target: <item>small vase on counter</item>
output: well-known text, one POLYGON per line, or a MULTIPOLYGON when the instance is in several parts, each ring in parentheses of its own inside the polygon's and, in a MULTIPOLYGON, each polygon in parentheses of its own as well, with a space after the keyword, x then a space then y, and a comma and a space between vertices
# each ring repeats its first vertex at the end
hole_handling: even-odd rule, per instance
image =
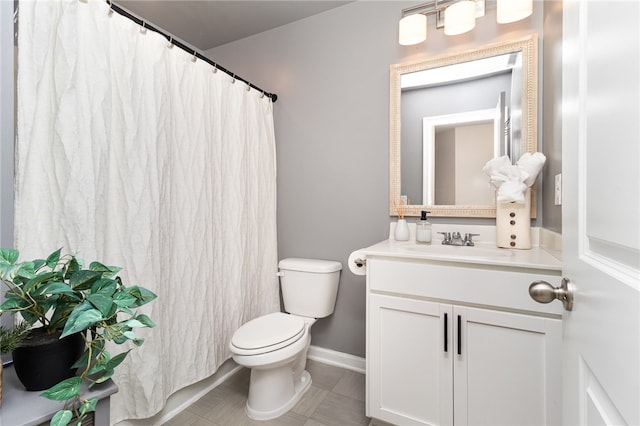
POLYGON ((409 228, 407 222, 405 218, 405 213, 409 200, 405 198, 401 198, 400 200, 394 201, 393 206, 396 212, 398 219, 395 226, 394 231, 394 239, 397 241, 408 241, 410 236, 409 228))
POLYGON ((409 228, 406 219, 398 219, 394 230, 394 237, 396 241, 408 241, 409 239, 409 228))
POLYGON ((416 242, 420 244, 431 244, 432 238, 432 228, 431 223, 427 221, 427 211, 421 211, 421 218, 416 223, 416 242))

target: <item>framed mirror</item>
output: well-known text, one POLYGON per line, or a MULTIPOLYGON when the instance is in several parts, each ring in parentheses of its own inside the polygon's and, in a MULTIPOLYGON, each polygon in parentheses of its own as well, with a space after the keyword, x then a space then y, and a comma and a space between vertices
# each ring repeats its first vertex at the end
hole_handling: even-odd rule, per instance
MULTIPOLYGON (((482 170, 487 161, 497 156, 508 155, 514 164, 524 152, 537 152, 537 36, 534 34, 525 38, 491 45, 469 51, 418 62, 392 65, 390 69, 390 216, 397 216, 394 205, 401 200, 408 202, 405 216, 420 216, 420 210, 431 211, 430 216, 443 217, 496 217, 494 192, 482 170)), ((531 189, 531 217, 536 218, 536 184, 531 189)))

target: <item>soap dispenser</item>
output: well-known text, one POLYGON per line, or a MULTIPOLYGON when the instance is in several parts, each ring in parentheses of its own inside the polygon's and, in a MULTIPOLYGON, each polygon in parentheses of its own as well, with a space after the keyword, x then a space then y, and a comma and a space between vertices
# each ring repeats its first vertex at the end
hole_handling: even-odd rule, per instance
POLYGON ((432 240, 432 227, 431 223, 427 221, 427 211, 421 211, 421 218, 417 221, 416 226, 416 242, 422 244, 430 244, 432 240))

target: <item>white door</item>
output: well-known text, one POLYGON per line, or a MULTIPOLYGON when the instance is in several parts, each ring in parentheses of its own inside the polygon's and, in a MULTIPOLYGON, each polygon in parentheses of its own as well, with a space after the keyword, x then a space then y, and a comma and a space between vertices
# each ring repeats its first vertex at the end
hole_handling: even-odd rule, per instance
POLYGON ((640 120, 640 31, 640 3, 636 1, 587 1, 565 0, 563 12, 563 185, 563 274, 576 286, 573 310, 564 314, 563 322, 563 425, 640 424, 640 335, 639 322, 640 220, 639 216, 640 120))

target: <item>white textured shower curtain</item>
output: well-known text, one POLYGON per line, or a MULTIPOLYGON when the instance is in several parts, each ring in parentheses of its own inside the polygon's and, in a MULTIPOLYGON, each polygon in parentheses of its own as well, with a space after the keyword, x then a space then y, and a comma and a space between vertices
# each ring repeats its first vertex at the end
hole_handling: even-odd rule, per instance
POLYGON ((276 168, 272 105, 268 98, 222 72, 214 73, 211 66, 178 48, 169 48, 167 40, 151 30, 143 34, 137 24, 109 10, 107 3, 97 0, 82 1, 21 0, 19 13, 18 110, 15 238, 22 259, 46 256, 60 246, 82 258, 122 266, 127 283, 145 286, 158 294, 158 299, 143 309, 157 324, 156 328, 141 330, 146 344, 132 351, 127 361, 113 376, 121 390, 112 399, 112 421, 151 416, 161 409, 170 393, 211 375, 229 355, 227 346, 234 330, 246 320, 278 309, 276 233, 276 168))

